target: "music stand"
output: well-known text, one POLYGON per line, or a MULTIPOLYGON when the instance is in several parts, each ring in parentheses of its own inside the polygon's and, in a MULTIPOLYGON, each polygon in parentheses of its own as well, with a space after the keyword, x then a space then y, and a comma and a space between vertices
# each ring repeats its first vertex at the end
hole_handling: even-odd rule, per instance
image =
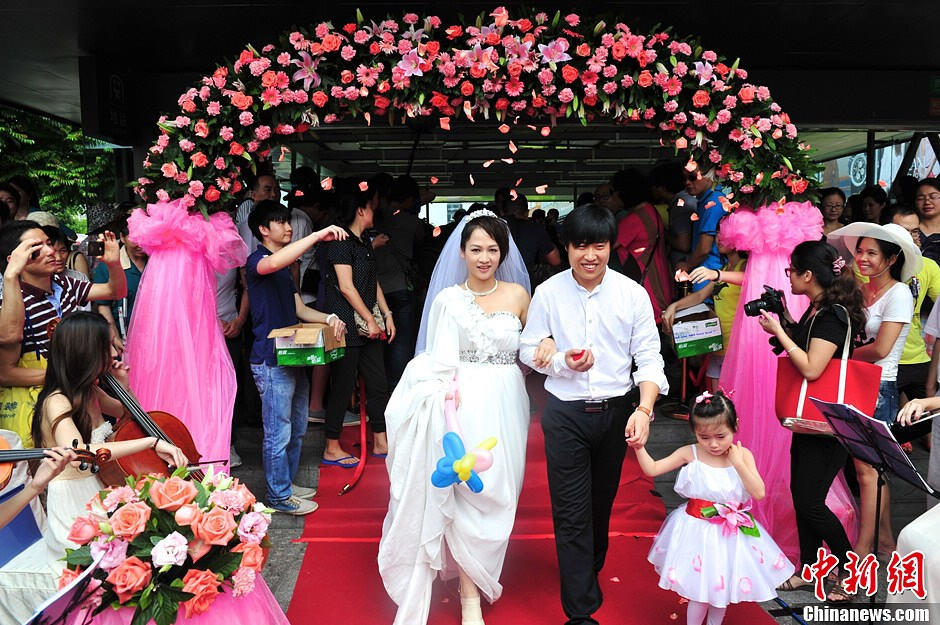
MULTIPOLYGON (((850 404, 843 404, 824 401, 811 397, 813 403, 831 425, 833 435, 848 451, 851 456, 872 466, 878 472, 875 520, 874 546, 878 545, 881 510, 882 488, 886 482, 885 476, 889 470, 900 478, 932 496, 940 498, 940 493, 924 480, 901 447, 888 424, 868 416, 850 404)), ((874 606, 875 596, 871 595, 870 604, 874 606)))
MULTIPOLYGON (((92 591, 88 591, 89 584, 93 578, 92 574, 98 567, 99 558, 91 564, 66 586, 39 606, 32 617, 24 625, 60 625, 66 622, 66 618, 71 615, 90 595, 92 591)), ((91 614, 86 614, 85 622, 90 622, 91 614)))

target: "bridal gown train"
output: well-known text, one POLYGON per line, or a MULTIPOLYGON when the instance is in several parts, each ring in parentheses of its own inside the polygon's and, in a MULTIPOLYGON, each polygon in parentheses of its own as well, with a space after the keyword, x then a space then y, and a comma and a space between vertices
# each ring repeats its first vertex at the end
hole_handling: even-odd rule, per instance
POLYGON ((438 574, 445 578, 456 577, 458 565, 492 603, 503 592, 499 581, 523 479, 530 405, 517 359, 521 321, 510 312, 484 312, 472 294, 458 286, 450 286, 436 296, 429 316, 427 350, 412 360, 391 397, 386 412, 390 450, 387 463, 390 479, 390 499, 377 561, 388 595, 399 605, 395 625, 422 625, 427 622, 433 581, 438 574), (442 439, 447 430, 444 414, 444 394, 456 375, 460 395, 457 416, 467 451, 491 435, 498 438, 492 467, 479 474, 485 486, 481 493, 472 493, 464 483, 439 489, 431 484, 430 475, 443 454, 442 439))

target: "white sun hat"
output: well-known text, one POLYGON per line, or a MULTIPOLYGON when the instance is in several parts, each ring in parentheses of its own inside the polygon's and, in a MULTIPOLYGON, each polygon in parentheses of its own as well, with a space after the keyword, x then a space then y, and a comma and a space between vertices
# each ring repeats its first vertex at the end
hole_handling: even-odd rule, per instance
POLYGON ((838 229, 827 235, 827 240, 848 254, 845 258, 853 258, 859 238, 872 238, 893 243, 900 247, 904 256, 904 262, 901 269, 901 281, 907 282, 923 268, 923 258, 921 252, 908 231, 901 226, 896 224, 881 225, 864 222, 856 222, 838 229))

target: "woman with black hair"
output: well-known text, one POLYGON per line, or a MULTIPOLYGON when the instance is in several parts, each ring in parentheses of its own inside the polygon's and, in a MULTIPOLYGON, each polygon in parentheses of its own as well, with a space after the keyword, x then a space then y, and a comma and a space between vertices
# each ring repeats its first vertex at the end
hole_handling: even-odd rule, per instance
POLYGON ((925 178, 918 183, 914 198, 914 205, 920 217, 921 221, 919 228, 920 234, 920 246, 924 257, 940 262, 940 181, 936 178, 925 178))
POLYGON ((845 225, 847 221, 844 216, 846 205, 846 197, 844 192, 835 186, 821 190, 820 195, 820 203, 819 207, 823 217, 823 235, 824 237, 845 225))
MULTIPOLYGON (((861 293, 852 274, 851 268, 833 246, 821 241, 810 241, 798 244, 791 255, 791 264, 787 271, 793 294, 807 296, 812 303, 799 321, 786 330, 778 320, 764 310, 759 321, 765 331, 775 336, 798 371, 809 381, 818 380, 832 359, 841 357, 847 334, 850 341, 863 329, 866 320, 861 293)), ((845 565, 844 554, 852 548, 846 530, 835 513, 827 506, 826 499, 834 480, 848 458, 848 453, 835 438, 796 430, 791 439, 791 466, 790 487, 797 524, 801 566, 816 562, 817 550, 824 543, 845 565)), ((810 585, 795 574, 781 586, 780 590, 791 590, 810 585)), ((837 588, 830 596, 831 601, 842 599, 837 588)))
MULTIPOLYGON (((832 240, 841 240, 847 249, 854 252, 856 266, 860 274, 868 278, 868 283, 861 286, 867 315, 862 346, 856 348, 853 358, 874 363, 882 367, 881 383, 874 418, 890 423, 895 420, 899 410, 899 399, 896 381, 899 363, 910 328, 914 310, 914 299, 907 282, 919 272, 923 265, 921 253, 907 230, 897 224, 879 225, 856 223, 834 232, 828 237, 832 240)), ((874 551, 880 556, 888 557, 895 548, 894 538, 891 527, 889 490, 887 483, 883 489, 878 545, 874 545, 874 522, 877 491, 877 471, 868 464, 856 460, 855 464, 859 482, 861 506, 859 535, 854 550, 862 557, 874 551)))
POLYGON ((327 249, 326 282, 323 310, 340 318, 350 330, 346 335, 346 355, 331 364, 331 392, 327 402, 325 419, 326 445, 321 464, 349 468, 357 467, 359 459, 343 450, 339 442, 346 407, 356 384, 357 375, 361 375, 365 384, 366 407, 373 433, 373 455, 384 457, 388 451, 384 414, 389 395, 384 363, 384 341, 394 341, 396 332, 391 312, 378 282, 373 248, 363 233, 373 226, 374 213, 378 203, 378 191, 366 181, 347 179, 334 182, 337 193, 337 222, 349 235, 344 241, 331 241, 327 249))

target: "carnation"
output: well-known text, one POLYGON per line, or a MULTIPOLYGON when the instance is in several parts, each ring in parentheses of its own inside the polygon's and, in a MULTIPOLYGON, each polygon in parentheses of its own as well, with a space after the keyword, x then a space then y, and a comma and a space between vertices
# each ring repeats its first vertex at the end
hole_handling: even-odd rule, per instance
POLYGON ((252 113, 248 111, 243 111, 239 116, 239 121, 242 126, 248 126, 252 125, 254 121, 252 113))
POLYGON ((568 103, 572 101, 574 97, 573 91, 569 88, 564 88, 559 92, 558 97, 559 100, 564 103, 568 103))
POLYGON ((255 130, 255 137, 259 140, 265 140, 269 138, 271 134, 271 130, 270 126, 264 125, 260 125, 255 130))
POLYGON ((211 101, 207 106, 207 113, 211 116, 216 116, 220 114, 221 110, 221 104, 217 101, 211 101))
POLYGON ((194 197, 200 197, 204 191, 204 187, 202 182, 198 180, 194 180, 189 183, 188 190, 190 194, 194 197))
POLYGON ((106 536, 100 536, 90 544, 90 551, 92 558, 96 559, 101 558, 98 566, 105 571, 109 571, 117 566, 127 558, 127 550, 129 543, 121 538, 115 538, 108 541, 106 536))
POLYGON ((174 531, 158 542, 153 548, 151 552, 151 558, 154 566, 158 568, 167 565, 171 565, 180 566, 184 564, 187 557, 187 553, 188 543, 186 538, 178 532, 174 531))
POLYGON ((233 591, 233 597, 239 597, 250 593, 254 590, 256 577, 257 573, 253 569, 245 567, 240 567, 232 577, 233 591))
MULTIPOLYGON (((118 505, 135 501, 139 501, 136 491, 127 485, 112 489, 102 502, 102 505, 108 513, 114 512, 118 505)), ((147 179, 140 179, 142 181, 147 179)))

